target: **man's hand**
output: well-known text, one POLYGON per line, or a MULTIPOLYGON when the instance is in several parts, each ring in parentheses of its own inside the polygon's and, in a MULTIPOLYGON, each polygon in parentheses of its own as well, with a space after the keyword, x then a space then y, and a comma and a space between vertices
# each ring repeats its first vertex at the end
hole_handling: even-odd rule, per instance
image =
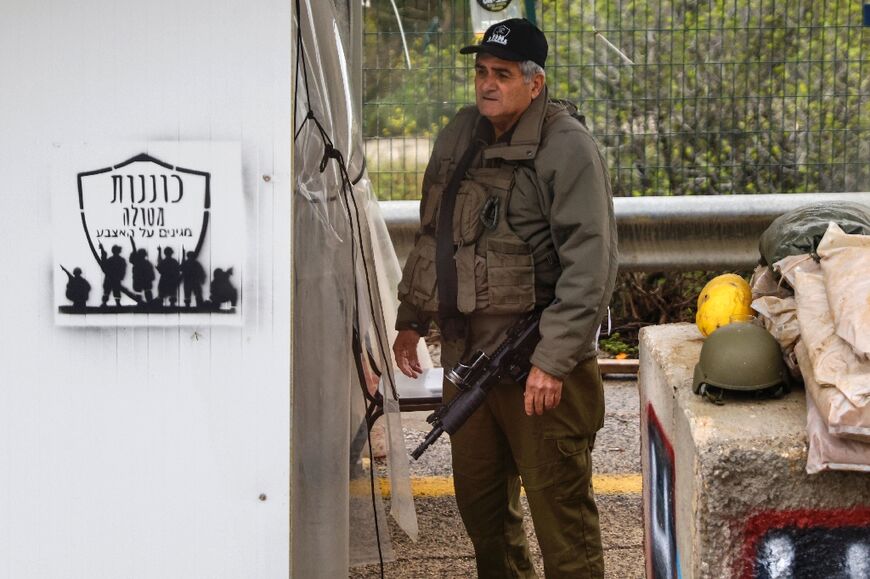
POLYGON ((393 351, 397 365, 402 373, 412 378, 417 378, 422 371, 417 354, 417 345, 421 337, 419 333, 414 330, 409 329, 399 331, 393 345, 393 351))
POLYGON ((533 414, 542 415, 545 410, 550 410, 555 408, 559 405, 561 398, 562 380, 534 366, 533 365, 526 381, 524 397, 525 407, 525 413, 530 416, 533 414))

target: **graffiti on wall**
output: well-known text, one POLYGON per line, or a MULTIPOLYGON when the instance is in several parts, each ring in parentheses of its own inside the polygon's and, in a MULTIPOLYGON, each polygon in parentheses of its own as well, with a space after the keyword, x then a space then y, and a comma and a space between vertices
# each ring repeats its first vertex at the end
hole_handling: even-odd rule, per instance
POLYGON ((646 555, 647 577, 654 579, 674 579, 680 576, 679 561, 676 543, 675 512, 675 474, 674 451, 653 409, 652 405, 648 404, 646 413, 648 478, 649 482, 648 489, 645 493, 645 505, 648 521, 646 532, 646 555))
POLYGON ((149 153, 140 153, 110 166, 82 171, 74 165, 84 161, 68 162, 53 183, 55 246, 55 303, 58 321, 67 325, 122 325, 134 318, 147 320, 143 325, 175 325, 180 322, 209 323, 215 315, 233 317, 240 313, 240 287, 243 238, 239 218, 241 210, 240 161, 229 161, 230 149, 212 143, 178 148, 182 157, 205 165, 195 169, 179 166, 149 153), (213 170, 218 169, 218 177, 233 183, 217 183, 213 170))
POLYGON ((748 520, 745 529, 742 578, 750 579, 772 579, 824 577, 831 579, 870 579, 870 507, 838 510, 801 510, 758 513, 748 520))

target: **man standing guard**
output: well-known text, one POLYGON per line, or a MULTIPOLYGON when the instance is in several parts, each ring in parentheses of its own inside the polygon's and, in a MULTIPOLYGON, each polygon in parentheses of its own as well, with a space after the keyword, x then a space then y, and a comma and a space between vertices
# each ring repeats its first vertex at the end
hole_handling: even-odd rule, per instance
MULTIPOLYGON (((522 478, 548 578, 603 577, 603 559, 598 516, 591 485, 591 447, 604 415, 603 389, 596 357, 598 331, 613 289, 617 265, 616 230, 607 168, 596 144, 570 103, 548 99, 544 69, 548 48, 544 34, 526 19, 510 19, 488 28, 480 44, 463 48, 460 53, 475 53, 476 106, 462 108, 439 135, 424 176, 421 206, 421 229, 403 270, 394 354, 401 372, 414 378, 422 371, 416 355, 417 342, 434 320, 442 334, 442 364, 447 369, 478 349, 491 354, 511 325, 525 312, 541 308, 540 341, 531 358, 532 369, 524 385, 507 381, 492 388, 485 402, 451 438, 456 498, 462 519, 474 546, 478 573, 481 578, 535 577, 523 531, 519 495, 522 478)), ((445 402, 458 394, 451 383, 444 381, 445 402)))

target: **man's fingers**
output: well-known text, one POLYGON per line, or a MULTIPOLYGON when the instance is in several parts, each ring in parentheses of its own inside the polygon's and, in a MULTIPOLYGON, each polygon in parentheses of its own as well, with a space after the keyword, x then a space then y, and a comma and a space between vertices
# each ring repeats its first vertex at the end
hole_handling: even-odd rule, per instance
POLYGON ((422 369, 418 360, 415 355, 412 357, 404 353, 396 352, 396 362, 401 372, 407 376, 413 378, 417 378, 422 369))
POLYGON ((412 378, 417 378, 422 370, 417 354, 417 344, 421 336, 412 330, 403 330, 398 333, 393 345, 393 351, 396 363, 400 371, 405 375, 412 378))
POLYGON ((403 374, 411 378, 415 378, 419 375, 409 365, 405 364, 400 364, 399 367, 403 374))
POLYGON ((559 405, 561 397, 539 391, 534 393, 527 392, 524 399, 525 413, 530 416, 533 414, 542 415, 545 411, 554 409, 559 405))
POLYGON ((562 381, 554 376, 548 374, 533 366, 525 383, 524 404, 526 414, 530 416, 534 413, 540 415, 546 411, 556 408, 559 404, 561 400, 562 381))
POLYGON ((527 390, 524 395, 524 401, 525 413, 529 416, 534 414, 541 415, 547 407, 545 401, 545 396, 542 391, 527 390))
POLYGON ((557 394, 547 395, 546 400, 546 404, 545 406, 547 410, 551 410, 555 408, 559 405, 560 401, 560 396, 557 394))
POLYGON ((419 365, 411 362, 405 358, 398 362, 399 367, 403 374, 409 377, 413 378, 417 378, 418 374, 422 371, 419 365))

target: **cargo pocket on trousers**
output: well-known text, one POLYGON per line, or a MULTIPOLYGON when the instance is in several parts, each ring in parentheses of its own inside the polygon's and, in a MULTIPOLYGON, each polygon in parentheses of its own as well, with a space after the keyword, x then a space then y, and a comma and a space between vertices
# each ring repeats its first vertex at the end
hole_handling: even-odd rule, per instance
POLYGON ((557 447, 562 458, 555 472, 556 500, 562 502, 567 502, 581 499, 588 494, 591 475, 590 471, 591 467, 589 439, 585 437, 571 437, 555 440, 557 447))
POLYGON ((402 280, 398 287, 398 295, 400 300, 405 301, 423 311, 437 311, 438 307, 436 286, 435 239, 427 235, 422 235, 418 240, 415 246, 409 255, 403 270, 402 280))
POLYGON ((529 311, 534 307, 535 301, 534 266, 529 246, 521 240, 488 239, 486 257, 488 279, 489 309, 492 313, 520 313, 529 311))

